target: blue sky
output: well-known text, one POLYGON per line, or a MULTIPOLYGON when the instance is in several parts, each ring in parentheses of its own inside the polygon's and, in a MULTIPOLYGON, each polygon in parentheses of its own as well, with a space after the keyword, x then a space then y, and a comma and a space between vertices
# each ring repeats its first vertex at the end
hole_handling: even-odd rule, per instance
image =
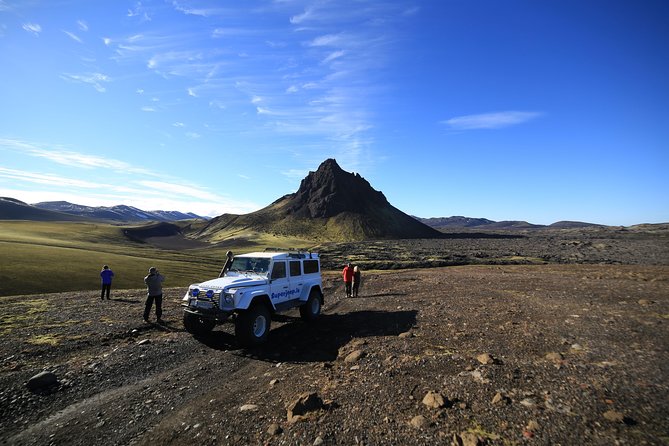
POLYGON ((425 217, 459 215, 547 224, 560 220, 577 220, 613 225, 669 221, 669 1, 599 0, 490 0, 372 1, 360 0, 172 1, 0 0, 0 194, 30 202, 62 200, 91 205, 130 204, 144 209, 182 210, 211 216, 255 211, 299 187, 300 180, 327 158, 335 158, 345 170, 360 173, 395 206, 409 214, 425 217))

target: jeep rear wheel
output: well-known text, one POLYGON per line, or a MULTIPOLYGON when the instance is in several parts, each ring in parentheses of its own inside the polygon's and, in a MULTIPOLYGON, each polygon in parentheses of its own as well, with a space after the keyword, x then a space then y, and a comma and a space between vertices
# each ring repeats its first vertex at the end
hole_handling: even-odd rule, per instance
POLYGON ((320 316, 321 310, 321 299, 320 294, 317 290, 313 290, 310 294, 308 299, 306 303, 300 306, 300 312, 301 318, 305 321, 312 321, 316 319, 320 316))
POLYGON ((192 334, 197 335, 203 335, 208 333, 212 331, 216 324, 215 320, 207 319, 203 318, 191 313, 184 312, 183 321, 184 326, 187 331, 192 334))
POLYGON ((235 321, 235 334, 238 341, 242 346, 251 347, 264 343, 267 339, 269 333, 271 322, 271 315, 266 305, 262 304, 254 304, 247 310, 239 312, 235 321))

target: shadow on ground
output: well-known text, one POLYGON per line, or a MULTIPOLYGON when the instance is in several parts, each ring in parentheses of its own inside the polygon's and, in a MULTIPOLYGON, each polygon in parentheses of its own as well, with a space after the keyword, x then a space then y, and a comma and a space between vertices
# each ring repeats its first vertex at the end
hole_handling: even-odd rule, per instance
POLYGON ((143 303, 142 301, 138 299, 118 298, 112 298, 109 300, 116 302, 126 303, 135 304, 143 303))
POLYGON ((365 294, 361 294, 357 297, 353 298, 354 299, 375 298, 390 297, 403 297, 408 295, 408 293, 393 292, 391 293, 387 293, 365 294))
POLYGON ((216 330, 205 336, 197 337, 199 341, 210 348, 223 351, 234 350, 238 355, 264 361, 301 363, 314 362, 328 362, 336 359, 340 348, 354 338, 361 338, 373 336, 396 336, 409 330, 416 322, 417 311, 357 311, 344 314, 323 315, 313 323, 305 323, 299 317, 283 316, 276 316, 273 321, 286 323, 270 331, 268 342, 261 346, 251 349, 241 349, 237 343, 233 334, 216 330))

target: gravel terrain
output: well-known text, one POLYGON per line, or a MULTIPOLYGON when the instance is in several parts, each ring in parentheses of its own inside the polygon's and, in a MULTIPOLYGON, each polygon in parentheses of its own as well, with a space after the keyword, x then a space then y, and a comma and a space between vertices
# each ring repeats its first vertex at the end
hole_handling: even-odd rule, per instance
POLYGON ((555 230, 551 229, 530 230, 492 231, 483 232, 470 229, 450 230, 444 232, 442 239, 385 240, 350 243, 333 243, 319 246, 317 251, 325 256, 324 266, 331 268, 339 267, 340 259, 348 258, 368 269, 394 269, 477 264, 483 265, 534 264, 556 263, 563 264, 624 264, 669 265, 669 223, 628 227, 596 227, 555 230))
POLYGON ((316 324, 306 324, 294 313, 274 318, 268 344, 248 351, 237 346, 230 323, 218 327, 208 337, 196 338, 182 330, 180 300, 186 286, 166 290, 164 325, 142 323, 144 290, 112 291, 112 301, 100 301, 98 291, 0 298, 0 445, 150 445, 154 444, 195 445, 341 445, 525 444, 548 445, 669 444, 669 266, 660 264, 628 264, 469 265, 438 268, 364 272, 360 298, 344 299, 338 272, 326 273, 324 314, 316 324), (28 390, 29 379, 44 370, 58 381, 50 387, 28 390))

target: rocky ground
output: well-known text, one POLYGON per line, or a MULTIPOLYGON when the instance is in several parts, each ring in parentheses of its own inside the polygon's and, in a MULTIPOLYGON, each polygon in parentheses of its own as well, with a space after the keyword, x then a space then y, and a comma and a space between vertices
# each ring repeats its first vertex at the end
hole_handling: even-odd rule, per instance
POLYGON ((247 444, 292 445, 517 444, 556 445, 669 444, 669 266, 655 265, 512 265, 465 266, 366 273, 358 299, 344 299, 337 272, 325 275, 325 312, 317 324, 304 324, 295 313, 275 318, 267 345, 248 351, 237 346, 230 323, 218 327, 210 336, 196 338, 183 331, 179 302, 185 287, 166 290, 165 326, 141 322, 144 290, 113 291, 112 301, 100 301, 97 292, 3 297, 0 308, 0 444, 23 445, 144 445, 155 444, 232 445, 247 444), (54 374, 58 382, 46 389, 29 390, 28 379, 45 370, 54 374))
POLYGON ((477 264, 481 265, 538 264, 552 263, 569 264, 629 264, 662 265, 669 264, 669 225, 665 224, 625 227, 591 227, 555 230, 551 229, 532 230, 478 231, 474 229, 452 229, 444 232, 442 239, 388 240, 326 244, 318 247, 318 251, 324 255, 326 267, 332 268, 339 267, 342 259, 348 259, 362 265, 366 269, 394 269, 477 264))

